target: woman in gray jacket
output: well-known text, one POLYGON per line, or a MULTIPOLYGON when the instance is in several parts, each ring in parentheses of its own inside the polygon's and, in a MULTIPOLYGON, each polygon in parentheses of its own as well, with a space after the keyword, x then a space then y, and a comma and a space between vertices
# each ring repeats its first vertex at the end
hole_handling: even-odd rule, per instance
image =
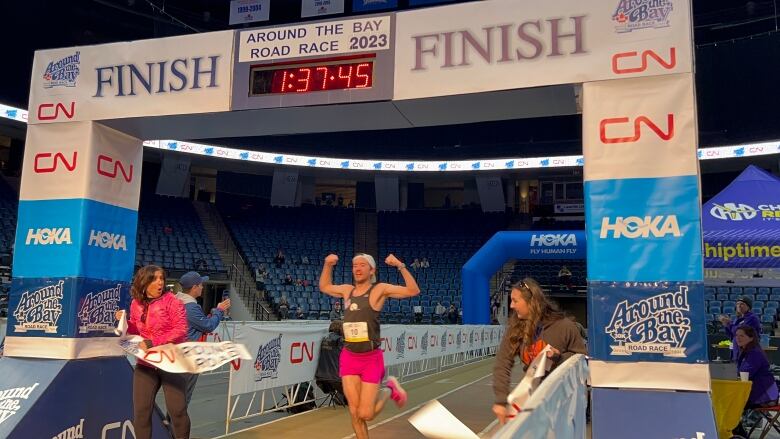
POLYGON ((495 397, 493 411, 501 423, 505 423, 507 415, 507 397, 509 393, 510 376, 516 357, 520 357, 525 370, 548 344, 552 350, 547 355, 553 362, 553 369, 576 353, 587 354, 584 341, 577 327, 559 311, 556 305, 548 300, 538 283, 531 278, 526 278, 512 286, 510 307, 514 312, 510 314, 507 324, 507 328, 501 342, 495 362, 493 376, 493 385, 495 397))

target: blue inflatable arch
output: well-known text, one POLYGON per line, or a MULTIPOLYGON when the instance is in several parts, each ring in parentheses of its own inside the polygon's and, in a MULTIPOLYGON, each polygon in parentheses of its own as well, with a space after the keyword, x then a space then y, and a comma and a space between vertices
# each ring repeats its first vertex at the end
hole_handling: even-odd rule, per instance
POLYGON ((464 324, 490 324, 490 298, 489 283, 490 279, 508 259, 586 259, 585 231, 502 231, 497 233, 475 253, 463 267, 462 272, 462 307, 464 324))

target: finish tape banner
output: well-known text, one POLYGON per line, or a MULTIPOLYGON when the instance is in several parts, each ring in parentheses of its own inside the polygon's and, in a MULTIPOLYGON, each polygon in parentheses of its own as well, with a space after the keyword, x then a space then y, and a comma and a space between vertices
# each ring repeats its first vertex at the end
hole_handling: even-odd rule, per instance
MULTIPOLYGON (((247 347, 255 360, 250 364, 242 361, 230 377, 233 382, 231 395, 235 395, 285 386, 313 380, 318 361, 321 339, 327 335, 327 326, 323 324, 248 324, 237 327, 233 340, 247 347)), ((505 328, 498 326, 431 325, 426 326, 382 325, 380 347, 384 352, 385 367, 409 362, 477 350, 498 347, 505 328)))
POLYGON ((228 341, 218 343, 206 342, 189 342, 178 344, 167 344, 151 348, 144 351, 137 346, 144 339, 137 335, 130 336, 126 334, 128 324, 124 313, 115 332, 122 334, 119 340, 120 345, 124 351, 162 370, 173 373, 201 373, 213 370, 229 362, 241 359, 252 359, 247 349, 242 345, 228 341))

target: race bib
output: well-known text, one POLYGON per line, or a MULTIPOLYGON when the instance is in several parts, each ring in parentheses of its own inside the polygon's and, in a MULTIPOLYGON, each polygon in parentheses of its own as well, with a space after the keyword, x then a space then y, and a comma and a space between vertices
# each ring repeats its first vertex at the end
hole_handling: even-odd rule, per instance
POLYGON ((346 342, 362 342, 369 341, 368 327, 366 322, 348 322, 343 324, 343 329, 346 342))

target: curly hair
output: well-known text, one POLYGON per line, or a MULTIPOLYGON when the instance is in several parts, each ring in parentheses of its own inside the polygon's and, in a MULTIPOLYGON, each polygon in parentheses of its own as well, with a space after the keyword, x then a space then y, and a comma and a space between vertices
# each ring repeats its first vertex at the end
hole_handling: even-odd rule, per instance
POLYGON ((161 267, 154 265, 148 265, 140 268, 136 273, 132 282, 130 292, 133 299, 143 302, 148 300, 146 297, 146 289, 154 280, 157 272, 163 272, 163 283, 165 279, 165 272, 161 267))
POLYGON ((526 278, 512 285, 512 290, 518 290, 528 305, 529 311, 529 317, 526 319, 520 319, 515 313, 511 313, 508 322, 508 332, 513 346, 516 350, 520 345, 525 346, 530 346, 534 341, 537 329, 540 323, 544 323, 565 318, 564 314, 559 310, 558 306, 547 298, 537 281, 531 278, 526 278))

